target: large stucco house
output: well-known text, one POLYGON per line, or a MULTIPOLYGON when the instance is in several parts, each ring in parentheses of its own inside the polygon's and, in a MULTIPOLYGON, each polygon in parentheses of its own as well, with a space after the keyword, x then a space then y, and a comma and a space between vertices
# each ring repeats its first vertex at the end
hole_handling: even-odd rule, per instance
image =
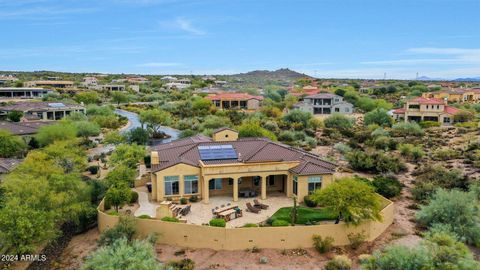
POLYGON ((480 103, 480 88, 474 88, 464 89, 460 89, 452 89, 440 91, 423 93, 421 97, 427 98, 431 98, 444 99, 449 102, 464 103, 480 103))
POLYGON ((398 121, 413 121, 417 122, 426 121, 431 121, 438 122, 443 125, 448 125, 454 123, 454 115, 462 111, 462 110, 447 105, 447 101, 443 99, 431 98, 418 97, 407 101, 402 109, 400 108, 393 110, 393 117, 398 121))
POLYGON ((310 95, 303 98, 303 100, 293 105, 294 109, 299 109, 303 111, 309 112, 313 114, 330 114, 334 113, 349 114, 353 113, 353 105, 343 100, 343 97, 336 95, 328 93, 320 93, 318 94, 310 95))
POLYGON ((269 194, 282 195, 289 197, 296 195, 300 201, 311 192, 328 186, 333 180, 333 175, 336 169, 336 165, 322 159, 317 155, 263 138, 239 138, 236 131, 226 128, 215 130, 212 138, 199 135, 156 146, 151 148, 152 166, 151 180, 152 188, 152 199, 157 201, 174 200, 196 196, 200 198, 204 203, 208 203, 211 196, 231 196, 233 201, 238 201, 239 194, 247 190, 254 192, 262 199, 266 199, 269 194))
POLYGON ((261 103, 264 99, 263 96, 258 96, 252 95, 245 93, 219 93, 221 94, 210 95, 205 98, 211 100, 214 105, 217 109, 234 110, 256 111, 261 108, 261 103))
POLYGON ((86 110, 85 106, 78 104, 71 104, 56 102, 17 102, 17 103, 0 106, 0 116, 4 116, 13 111, 19 111, 24 114, 21 121, 34 121, 39 120, 43 121, 54 120, 59 120, 73 113, 80 113, 85 114, 86 110))

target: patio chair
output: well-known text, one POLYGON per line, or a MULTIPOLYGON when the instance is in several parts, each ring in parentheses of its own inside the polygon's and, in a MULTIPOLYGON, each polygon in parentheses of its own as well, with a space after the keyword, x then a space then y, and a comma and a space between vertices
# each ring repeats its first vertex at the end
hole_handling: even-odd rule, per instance
POLYGON ((225 207, 224 203, 223 205, 222 203, 221 208, 225 207))
POLYGON ((259 214, 258 213, 262 210, 258 208, 252 206, 250 202, 247 202, 246 205, 247 206, 247 210, 253 213, 259 214))
POLYGON ((232 203, 227 203, 227 206, 230 206, 231 204, 232 203))
POLYGON ((254 206, 262 209, 268 209, 269 206, 265 204, 261 203, 256 199, 254 199, 254 206))

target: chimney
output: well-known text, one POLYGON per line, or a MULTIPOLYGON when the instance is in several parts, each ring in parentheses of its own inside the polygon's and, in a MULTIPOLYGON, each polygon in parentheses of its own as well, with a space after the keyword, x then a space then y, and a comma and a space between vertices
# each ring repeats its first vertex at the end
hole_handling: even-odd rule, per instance
POLYGON ((159 163, 159 156, 158 151, 152 151, 151 154, 151 165, 158 165, 159 163))

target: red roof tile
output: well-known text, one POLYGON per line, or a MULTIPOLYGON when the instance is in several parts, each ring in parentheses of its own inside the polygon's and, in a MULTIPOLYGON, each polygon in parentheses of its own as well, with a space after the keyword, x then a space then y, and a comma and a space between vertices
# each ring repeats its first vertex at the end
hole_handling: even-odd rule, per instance
POLYGON ((404 109, 406 108, 400 108, 396 109, 392 112, 395 114, 404 114, 406 110, 404 109))
POLYGON ((445 113, 454 115, 455 114, 456 114, 462 111, 463 110, 458 109, 454 107, 449 106, 445 106, 444 111, 445 113))
POLYGON ((433 98, 428 98, 418 97, 408 101, 411 102, 422 104, 437 104, 442 105, 440 104, 445 104, 445 101, 443 99, 433 98))

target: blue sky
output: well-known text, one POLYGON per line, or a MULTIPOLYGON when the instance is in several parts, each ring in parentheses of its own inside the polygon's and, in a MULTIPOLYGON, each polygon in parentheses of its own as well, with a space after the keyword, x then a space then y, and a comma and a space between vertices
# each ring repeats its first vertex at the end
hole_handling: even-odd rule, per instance
POLYGON ((274 69, 286 67, 319 77, 358 78, 383 78, 385 72, 388 78, 410 79, 415 77, 417 72, 422 76, 453 78, 464 76, 480 76, 480 0, 249 0, 4 0, 0 0, 0 26, 2 37, 0 41, 0 70, 49 70, 79 72, 164 74, 228 74, 259 69, 274 69))

